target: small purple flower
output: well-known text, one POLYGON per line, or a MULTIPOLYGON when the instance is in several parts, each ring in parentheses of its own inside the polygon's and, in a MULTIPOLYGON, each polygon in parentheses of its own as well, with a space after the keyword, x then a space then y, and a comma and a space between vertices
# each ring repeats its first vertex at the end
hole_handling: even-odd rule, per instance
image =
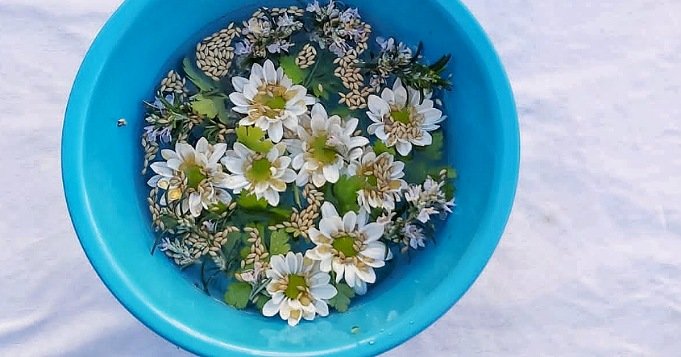
POLYGON ((281 28, 295 25, 296 22, 287 14, 283 14, 285 15, 280 16, 277 21, 277 26, 281 28))
POLYGON ((279 53, 283 51, 288 53, 289 49, 293 46, 293 44, 287 41, 283 40, 279 40, 267 46, 267 50, 271 53, 279 53))
POLYGON ((245 39, 241 42, 237 42, 235 46, 234 53, 239 56, 243 55, 247 55, 251 53, 252 51, 252 47, 250 43, 247 39, 245 39))
POLYGON ((381 52, 385 52, 393 50, 395 45, 394 44, 394 39, 392 38, 388 38, 388 39, 381 37, 377 37, 376 40, 377 44, 381 47, 381 52))
POLYGON ((316 0, 315 1, 307 5, 306 11, 310 12, 317 13, 321 12, 321 8, 319 2, 316 0))
MULTIPOLYGON (((164 103, 160 98, 156 97, 154 102, 148 105, 160 111, 165 111, 166 107, 164 103)), ((174 93, 172 93, 165 96, 165 101, 173 105, 175 101, 175 97, 174 93)))
POLYGON ((340 19, 343 23, 347 23, 350 22, 355 19, 359 19, 360 17, 359 13, 357 8, 348 8, 340 15, 340 19))
POLYGON ((148 141, 157 142, 158 139, 162 143, 170 143, 172 139, 171 131, 169 127, 162 128, 156 128, 152 125, 144 127, 145 134, 144 134, 148 141))

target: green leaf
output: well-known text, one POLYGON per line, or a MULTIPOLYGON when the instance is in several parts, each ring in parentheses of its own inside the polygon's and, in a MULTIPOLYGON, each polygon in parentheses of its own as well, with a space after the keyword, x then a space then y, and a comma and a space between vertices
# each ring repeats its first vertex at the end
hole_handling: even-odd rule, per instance
POLYGON ((255 305, 261 312, 264 306, 270 298, 264 295, 260 294, 258 295, 256 295, 255 305))
POLYGON ((359 117, 359 113, 357 111, 351 110, 350 110, 348 106, 344 105, 339 105, 334 108, 334 109, 330 111, 330 115, 337 115, 344 119, 352 117, 356 117, 355 118, 359 117))
POLYGON ((339 210, 339 214, 343 215, 345 213, 351 211, 358 211, 360 207, 357 202, 357 192, 363 188, 367 181, 362 176, 346 176, 344 175, 339 178, 338 182, 333 185, 333 194, 338 203, 336 208, 339 210))
POLYGON ((396 151, 394 147, 388 147, 386 144, 379 140, 377 140, 373 145, 373 149, 375 153, 377 156, 385 152, 386 152, 393 156, 396 156, 396 151))
POLYGON ((197 68, 189 58, 185 58, 183 61, 183 69, 187 77, 200 91, 204 92, 208 92, 213 91, 218 88, 217 82, 207 76, 201 71, 197 68))
POLYGON ((432 144, 425 147, 415 147, 409 157, 398 157, 399 160, 405 162, 405 181, 413 183, 422 183, 428 175, 434 178, 439 177, 439 172, 443 167, 437 164, 443 160, 444 137, 441 130, 432 134, 432 144))
POLYGON ((328 304, 335 309, 340 312, 344 312, 348 310, 351 299, 355 297, 355 293, 354 290, 344 283, 340 283, 336 284, 337 294, 332 298, 328 300, 328 304))
POLYGON ((238 252, 236 249, 242 242, 242 232, 231 232, 227 234, 227 239, 226 243, 223 243, 222 248, 223 253, 226 257, 230 257, 238 252))
POLYGON ((178 226, 178 222, 170 216, 166 215, 162 215, 160 218, 166 229, 167 230, 171 230, 178 226))
POLYGON ((288 253, 291 249, 289 242, 290 238, 289 234, 282 229, 272 232, 270 239, 270 243, 269 250, 270 255, 277 255, 284 254, 288 253))
POLYGON ((230 283, 224 296, 224 301, 228 304, 238 309, 244 309, 248 304, 250 295, 252 288, 250 284, 243 282, 235 282, 230 283))
POLYGON ((240 249, 240 254, 239 254, 242 259, 246 259, 247 257, 250 253, 250 246, 244 246, 246 247, 242 247, 241 251, 240 249))
POLYGON ((295 61, 295 57, 291 56, 285 56, 280 58, 279 66, 283 68, 285 74, 292 80, 293 84, 300 84, 304 81, 307 76, 307 70, 302 69, 296 65, 295 61))
POLYGON ((448 181, 448 183, 447 181, 443 187, 443 190, 445 197, 446 200, 452 200, 450 199, 454 198, 455 192, 455 187, 452 183, 448 181))
POLYGON ((238 207, 245 209, 252 210, 263 210, 267 208, 267 201, 263 198, 258 199, 255 194, 241 194, 236 200, 238 207))
POLYGON ((415 147, 414 152, 414 159, 419 158, 433 162, 441 160, 443 155, 444 141, 444 137, 442 131, 438 131, 432 134, 432 144, 422 148, 420 147, 415 147))
POLYGON ((314 96, 315 96, 322 99, 327 100, 329 99, 329 91, 325 90, 325 87, 320 83, 318 83, 312 87, 313 91, 314 96))
POLYGON ((215 118, 218 114, 218 109, 216 104, 211 98, 203 96, 202 94, 199 94, 191 103, 192 110, 198 114, 206 117, 210 119, 215 118))
POLYGON ((265 153, 269 152, 274 145, 271 140, 265 138, 265 132, 261 129, 257 127, 253 126, 240 126, 236 128, 237 140, 244 145, 254 151, 261 153, 265 153))

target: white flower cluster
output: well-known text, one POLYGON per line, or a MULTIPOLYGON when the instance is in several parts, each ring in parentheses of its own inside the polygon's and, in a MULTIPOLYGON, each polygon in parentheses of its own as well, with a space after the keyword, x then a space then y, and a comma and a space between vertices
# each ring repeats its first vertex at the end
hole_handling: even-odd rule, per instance
POLYGON ((411 185, 404 195, 406 200, 415 208, 418 213, 416 219, 422 223, 427 223, 433 215, 445 215, 451 213, 454 206, 454 198, 447 200, 443 188, 446 182, 442 181, 438 182, 428 176, 424 183, 419 185, 411 185))
POLYGON ((297 17, 298 12, 294 9, 291 11, 283 11, 275 14, 270 11, 258 10, 248 21, 244 21, 241 32, 243 38, 235 44, 234 53, 238 56, 252 56, 258 58, 265 58, 267 53, 276 54, 289 51, 294 45, 290 40, 291 36, 296 32, 302 29, 303 24, 297 17))
POLYGON ((359 53, 366 49, 369 35, 371 31, 371 26, 362 21, 357 9, 355 8, 349 8, 342 10, 337 6, 335 1, 331 0, 326 6, 321 6, 317 0, 309 4, 306 10, 315 15, 315 23, 317 31, 314 38, 319 44, 320 48, 327 48, 338 57, 344 56, 348 51, 353 50, 359 53))

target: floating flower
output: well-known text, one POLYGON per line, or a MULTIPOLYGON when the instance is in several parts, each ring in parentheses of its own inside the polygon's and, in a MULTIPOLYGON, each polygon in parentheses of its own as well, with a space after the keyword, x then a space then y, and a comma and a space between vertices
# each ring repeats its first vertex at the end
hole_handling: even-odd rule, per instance
POLYGON ((165 202, 181 201, 180 209, 184 213, 190 212, 192 216, 198 217, 202 211, 219 202, 226 204, 231 203, 231 197, 227 191, 227 174, 223 172, 223 168, 220 161, 227 148, 226 144, 219 144, 211 145, 205 138, 201 138, 197 143, 195 148, 188 144, 180 142, 175 145, 175 150, 165 149, 161 151, 161 155, 167 161, 151 163, 151 168, 157 174, 148 181, 148 186, 157 187, 166 191, 165 202))
POLYGON ((228 150, 222 162, 231 173, 226 180, 226 187, 232 189, 236 193, 247 192, 254 193, 258 199, 265 198, 271 206, 277 206, 280 199, 279 193, 286 191, 286 184, 295 181, 296 173, 290 168, 291 158, 287 156, 283 156, 285 152, 285 145, 281 144, 275 145, 266 155, 253 151, 241 143, 236 142, 233 150, 228 150))
POLYGON ((321 316, 328 316, 327 300, 333 298, 337 293, 336 288, 331 285, 329 273, 320 271, 319 264, 303 257, 301 253, 288 252, 286 256, 280 255, 271 256, 270 267, 266 273, 267 278, 271 279, 266 288, 267 292, 273 297, 263 305, 262 314, 269 317, 278 314, 283 320, 287 320, 289 325, 296 326, 302 318, 306 320, 313 320, 317 314, 321 316))
POLYGON ((362 154, 362 147, 369 143, 367 138, 353 135, 359 121, 355 117, 343 122, 338 115, 329 116, 321 104, 314 104, 311 113, 311 119, 303 120, 303 124, 298 126, 297 134, 299 139, 288 140, 289 150, 293 155, 292 168, 300 170, 297 179, 297 185, 304 186, 310 179, 316 187, 321 187, 327 182, 334 183, 338 181, 341 170, 345 167, 346 161, 358 159, 362 154))
POLYGON ((308 232, 310 238, 316 246, 306 252, 306 257, 320 262, 320 269, 325 272, 333 270, 336 274, 336 282, 343 280, 359 294, 365 294, 368 283, 374 283, 376 279, 374 268, 379 268, 385 265, 386 246, 379 240, 384 232, 384 225, 376 222, 366 224, 366 215, 359 216, 353 211, 348 212, 341 218, 333 205, 326 201, 322 206, 322 218, 319 224, 319 228, 310 228, 308 232))
POLYGON ((282 68, 275 68, 271 60, 266 60, 263 66, 256 63, 251 68, 250 78, 235 77, 231 80, 236 91, 228 95, 234 106, 234 111, 248 115, 239 121, 240 125, 254 125, 267 132, 271 140, 276 143, 282 139, 284 127, 294 131, 297 129, 299 117, 307 113, 307 106, 314 104, 315 99, 307 94, 307 89, 300 85, 293 85, 291 79, 285 75, 282 68))
POLYGON ((395 146, 398 152, 404 156, 408 155, 412 149, 412 145, 425 146, 432 144, 432 137, 429 132, 439 128, 438 124, 444 120, 441 110, 434 108, 429 95, 422 97, 420 92, 410 87, 405 88, 400 79, 396 79, 392 89, 384 88, 380 96, 370 95, 368 99, 369 117, 373 122, 367 129, 369 133, 375 135, 389 147, 395 146))
POLYGON ((438 182, 428 176, 422 185, 412 185, 405 191, 405 200, 410 203, 418 210, 417 220, 423 223, 430 221, 430 216, 435 214, 444 215, 451 213, 454 205, 454 199, 447 200, 445 192, 443 190, 445 183, 444 181, 438 182))
POLYGON ((404 227, 402 232, 409 242, 409 244, 413 249, 417 249, 419 247, 425 247, 425 243, 426 237, 424 233, 422 228, 417 226, 413 224, 406 224, 404 227))
POLYGON ((404 176, 404 163, 400 161, 395 161, 393 156, 386 152, 377 156, 373 151, 367 151, 361 158, 359 162, 353 162, 349 165, 348 170, 349 174, 362 176, 366 179, 366 183, 362 189, 358 192, 358 204, 368 212, 373 208, 380 208, 392 211, 395 207, 395 202, 400 200, 400 192, 407 187, 407 183, 401 178, 404 176))

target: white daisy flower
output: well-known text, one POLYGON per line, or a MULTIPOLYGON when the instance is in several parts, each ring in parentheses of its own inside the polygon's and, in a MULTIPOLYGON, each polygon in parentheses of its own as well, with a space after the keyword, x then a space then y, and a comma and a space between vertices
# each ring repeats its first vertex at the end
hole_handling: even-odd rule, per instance
POLYGON ((333 298, 337 293, 336 288, 330 284, 330 274, 320 271, 318 263, 306 258, 300 253, 289 252, 286 256, 276 254, 270 258, 270 268, 266 273, 267 278, 271 279, 266 288, 268 292, 272 297, 263 307, 262 314, 269 317, 277 314, 291 326, 297 325, 302 318, 306 320, 313 320, 316 315, 327 316, 328 312, 327 300, 333 298))
POLYGON ((296 131, 299 117, 307 113, 307 106, 314 104, 315 99, 307 94, 307 89, 300 85, 293 85, 291 79, 285 75, 282 68, 275 69, 272 60, 266 60, 263 66, 256 63, 251 68, 250 78, 232 77, 232 83, 236 91, 230 94, 229 98, 234 105, 234 111, 248 116, 240 120, 239 125, 254 125, 267 132, 271 140, 276 143, 282 139, 284 127, 296 131))
POLYGON ((306 257, 320 262, 320 270, 327 272, 333 270, 336 274, 336 282, 343 280, 359 294, 365 294, 367 287, 366 283, 374 283, 376 279, 374 268, 379 268, 385 266, 386 250, 385 244, 379 241, 384 232, 384 225, 376 222, 366 224, 366 215, 359 216, 353 211, 348 212, 341 218, 333 205, 326 201, 321 207, 322 217, 319 223, 319 229, 312 227, 308 232, 310 238, 316 246, 306 252, 306 257))
POLYGON ((297 185, 303 186, 311 180, 315 186, 320 187, 327 182, 334 183, 338 181, 341 172, 344 168, 347 161, 358 159, 362 154, 362 147, 370 143, 366 137, 352 136, 358 125, 358 119, 352 118, 344 122, 337 114, 329 117, 324 107, 318 103, 313 106, 311 113, 311 118, 304 118, 297 130, 298 139, 286 140, 293 157, 292 166, 295 170, 300 170, 297 179, 297 185))
POLYGON ((394 83, 392 90, 388 88, 384 88, 380 96, 370 95, 368 99, 369 118, 374 122, 368 126, 368 133, 375 135, 389 147, 395 146, 398 152, 404 156, 408 155, 412 149, 412 145, 425 146, 432 144, 432 137, 429 132, 439 128, 438 124, 444 120, 442 111, 433 107, 433 102, 427 94, 423 99, 419 91, 402 85, 401 79, 397 79, 394 83))
POLYGON ((148 186, 157 187, 166 191, 161 203, 173 202, 181 199, 180 208, 182 213, 190 212, 192 216, 198 217, 203 209, 207 209, 212 205, 219 203, 229 204, 232 198, 225 188, 229 188, 227 184, 228 175, 223 172, 223 167, 220 162, 227 148, 226 144, 219 144, 211 145, 205 138, 201 138, 197 143, 195 148, 186 143, 180 142, 175 145, 175 150, 165 149, 160 152, 165 162, 153 162, 150 167, 157 174, 148 181, 148 186))
POLYGON ((373 208, 381 208, 389 211, 395 209, 395 201, 400 202, 400 194, 403 189, 407 187, 407 183, 402 178, 404 175, 404 163, 400 161, 395 161, 393 156, 386 152, 377 156, 372 150, 364 153, 359 162, 356 161, 349 164, 348 171, 350 175, 359 175, 366 178, 366 183, 362 189, 358 193, 358 203, 364 210, 369 211, 373 208))
POLYGON ((294 181, 296 177, 295 172, 289 168, 291 157, 283 156, 285 152, 285 144, 276 145, 265 155, 254 151, 238 142, 233 145, 234 150, 227 151, 222 161, 227 170, 232 173, 226 178, 226 187, 232 189, 236 194, 244 191, 255 194, 258 199, 264 197, 271 206, 277 206, 280 199, 279 193, 286 191, 286 184, 294 181))
POLYGON ((425 223, 429 221, 431 215, 445 215, 452 212, 452 208, 454 205, 454 198, 448 201, 442 188, 446 185, 444 181, 440 182, 433 180, 429 175, 422 185, 411 185, 405 192, 405 200, 413 205, 419 211, 417 218, 420 222, 425 223))

